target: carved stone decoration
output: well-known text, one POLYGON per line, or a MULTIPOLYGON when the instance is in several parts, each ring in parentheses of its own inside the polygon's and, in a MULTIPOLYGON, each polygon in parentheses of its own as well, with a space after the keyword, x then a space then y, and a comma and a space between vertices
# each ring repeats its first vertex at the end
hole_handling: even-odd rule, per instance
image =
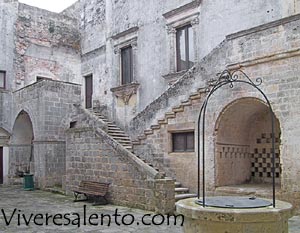
POLYGON ((119 47, 115 47, 114 50, 114 54, 120 54, 120 48, 119 47))
POLYGON ((172 27, 174 26, 169 25, 165 28, 167 29, 167 33, 170 34, 175 34, 176 32, 176 28, 172 27))
POLYGON ((128 84, 113 88, 111 88, 111 90, 116 97, 122 99, 125 105, 128 105, 129 103, 130 98, 137 93, 137 90, 140 84, 138 83, 131 83, 129 84, 128 84))
POLYGON ((193 26, 199 24, 200 22, 199 17, 197 17, 191 21, 191 25, 193 26))

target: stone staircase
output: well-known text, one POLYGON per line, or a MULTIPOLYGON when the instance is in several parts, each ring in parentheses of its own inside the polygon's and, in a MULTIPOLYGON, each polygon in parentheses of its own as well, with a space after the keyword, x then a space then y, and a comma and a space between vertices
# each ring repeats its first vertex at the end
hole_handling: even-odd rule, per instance
POLYGON ((168 120, 171 119, 176 118, 176 114, 182 112, 184 112, 185 108, 193 105, 193 103, 198 101, 199 102, 207 92, 207 88, 199 88, 196 92, 189 95, 188 99, 181 101, 181 103, 177 106, 173 107, 171 111, 170 112, 166 112, 163 118, 162 119, 158 119, 156 124, 151 125, 149 129, 145 129, 143 133, 143 134, 140 135, 134 140, 132 142, 133 145, 140 145, 144 143, 145 139, 147 139, 147 136, 152 134, 156 131, 154 130, 159 130, 161 127, 161 125, 168 124, 168 120))
POLYGON ((110 121, 104 116, 95 110, 94 110, 90 112, 100 119, 105 123, 106 123, 108 128, 108 132, 107 132, 112 138, 118 142, 125 148, 131 152, 133 152, 133 147, 130 139, 128 135, 126 135, 124 131, 112 122, 110 121))
MULTIPOLYGON (((108 129, 107 133, 115 140, 128 150, 133 153, 133 145, 129 136, 120 128, 117 125, 110 121, 108 119, 95 109, 94 109, 90 111, 93 115, 102 120, 107 125, 108 129)), ((179 182, 175 182, 175 201, 196 196, 195 194, 190 194, 188 188, 181 187, 181 183, 179 182)), ((165 173, 157 168, 154 167, 151 163, 136 155, 139 158, 145 163, 152 167, 159 172, 162 176, 162 177, 175 180, 172 178, 168 177, 167 178, 165 173)))
POLYGON ((178 201, 183 199, 197 197, 197 196, 198 195, 194 194, 189 193, 189 189, 184 187, 181 187, 181 183, 176 181, 175 184, 175 201, 178 201))
MULTIPOLYGON (((184 112, 186 108, 191 107, 195 104, 200 102, 206 94, 208 90, 207 88, 198 88, 197 91, 189 95, 189 97, 185 100, 181 101, 181 103, 177 106, 173 107, 171 111, 170 112, 166 112, 163 118, 162 119, 158 119, 156 124, 151 125, 150 128, 144 130, 143 134, 139 135, 138 136, 137 138, 132 141, 132 145, 135 146, 141 145, 145 144, 145 142, 148 136, 154 134, 156 130, 158 130, 163 126, 161 125, 166 125, 169 123, 169 119, 174 119, 178 113, 184 112)), ((175 201, 188 198, 197 197, 197 195, 195 194, 189 193, 189 189, 184 187, 181 187, 181 183, 179 182, 175 182, 175 201)))

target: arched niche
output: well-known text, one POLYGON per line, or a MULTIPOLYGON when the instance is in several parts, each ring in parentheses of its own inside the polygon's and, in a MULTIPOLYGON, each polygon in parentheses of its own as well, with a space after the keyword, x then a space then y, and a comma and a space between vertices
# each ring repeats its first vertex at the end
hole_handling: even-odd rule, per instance
MULTIPOLYGON (((250 98, 242 98, 232 102, 224 108, 218 119, 215 130, 216 141, 215 142, 215 174, 216 186, 238 185, 248 183, 272 183, 272 175, 271 171, 272 163, 271 114, 267 105, 261 99, 250 98)), ((275 172, 276 176, 275 182, 280 184, 280 153, 279 149, 280 139, 280 125, 278 119, 275 117, 274 127, 276 160, 275 159, 276 168, 275 172)))
POLYGON ((10 165, 9 172, 11 176, 15 176, 23 172, 33 172, 33 164, 34 160, 33 151, 33 145, 32 143, 34 139, 34 135, 32 123, 31 119, 29 115, 26 111, 21 111, 18 115, 16 119, 13 127, 11 139, 10 144, 9 161, 10 165))

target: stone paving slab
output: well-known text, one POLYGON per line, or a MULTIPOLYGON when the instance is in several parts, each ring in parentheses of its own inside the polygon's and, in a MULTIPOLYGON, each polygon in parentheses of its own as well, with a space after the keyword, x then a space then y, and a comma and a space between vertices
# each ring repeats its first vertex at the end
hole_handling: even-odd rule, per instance
MULTIPOLYGON (((150 226, 146 226, 141 223, 142 217, 146 214, 156 215, 155 213, 123 207, 110 205, 94 206, 90 203, 84 202, 73 202, 73 198, 38 190, 34 191, 25 191, 19 186, 10 186, 8 187, 0 186, 0 232, 45 233, 60 232, 64 233, 71 232, 89 232, 112 233, 178 233, 183 233, 179 218, 176 226, 175 227, 173 218, 170 219, 170 224, 165 223, 159 226, 152 225, 150 226), (86 205, 86 216, 89 217, 90 215, 95 213, 100 215, 103 214, 113 216, 117 208, 120 215, 117 218, 117 222, 121 223, 121 218, 128 214, 132 215, 136 220, 131 226, 118 226, 112 216, 111 221, 111 225, 108 228, 108 217, 104 218, 103 226, 93 226, 87 223, 87 225, 83 225, 83 219, 81 221, 81 226, 74 225, 62 226, 56 226, 51 220, 48 226, 45 226, 45 220, 35 219, 38 224, 44 223, 44 226, 37 226, 32 219, 27 227, 23 219, 22 218, 23 213, 28 219, 31 213, 35 215, 38 214, 46 214, 50 215, 72 213, 78 213, 83 218, 84 214, 84 205, 86 205), (3 215, 3 211, 7 215, 8 221, 15 208, 17 209, 9 226, 6 226, 5 220, 3 215), (18 226, 18 216, 20 216, 21 224, 18 226)), ((300 216, 295 216, 289 220, 290 229, 288 233, 300 233, 300 216)), ((77 224, 79 222, 76 221, 77 215, 70 215, 70 220, 77 224)), ((67 223, 67 220, 56 219, 56 223, 67 223)), ((123 219, 128 223, 132 220, 130 216, 127 216, 123 219)), ((158 215, 155 219, 157 223, 161 222, 162 217, 158 215)), ((147 223, 151 222, 151 217, 147 215, 146 222, 147 223)), ((91 223, 95 223, 93 219, 91 223)))

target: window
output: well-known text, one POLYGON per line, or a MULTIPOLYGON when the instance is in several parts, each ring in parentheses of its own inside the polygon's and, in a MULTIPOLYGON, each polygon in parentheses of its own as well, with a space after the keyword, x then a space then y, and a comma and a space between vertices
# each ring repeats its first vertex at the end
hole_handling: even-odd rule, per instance
POLYGON ((186 26, 178 28, 176 31, 176 49, 177 67, 177 71, 187 70, 193 66, 195 61, 194 48, 194 39, 192 27, 191 25, 186 25, 186 26))
POLYGON ((132 50, 132 46, 127 46, 129 47, 122 48, 121 51, 121 84, 123 85, 127 84, 132 83, 133 79, 133 61, 132 50))
POLYGON ((5 89, 6 85, 6 72, 4 71, 0 71, 0 89, 5 89))
POLYGON ((182 133, 173 133, 172 136, 172 151, 175 152, 194 152, 194 132, 184 132, 182 133))

